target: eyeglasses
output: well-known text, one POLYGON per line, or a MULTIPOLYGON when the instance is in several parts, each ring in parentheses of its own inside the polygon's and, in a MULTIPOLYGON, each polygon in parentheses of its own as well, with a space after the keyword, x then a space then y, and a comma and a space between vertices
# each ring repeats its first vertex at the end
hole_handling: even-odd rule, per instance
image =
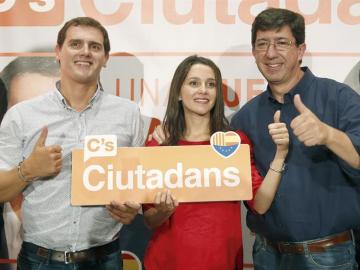
POLYGON ((260 51, 267 51, 270 45, 274 45, 275 49, 279 51, 286 51, 296 42, 285 39, 278 39, 271 42, 268 40, 258 40, 256 41, 254 46, 255 50, 260 51))

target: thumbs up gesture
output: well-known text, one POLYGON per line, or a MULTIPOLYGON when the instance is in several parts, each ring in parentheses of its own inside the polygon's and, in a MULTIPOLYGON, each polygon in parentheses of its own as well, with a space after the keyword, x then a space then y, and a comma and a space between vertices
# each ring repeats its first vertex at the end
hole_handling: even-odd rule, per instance
POLYGON ((61 169, 62 165, 62 148, 58 145, 46 146, 46 141, 48 133, 47 127, 44 127, 41 132, 40 136, 34 147, 32 152, 28 158, 23 162, 22 170, 26 178, 30 179, 38 177, 45 177, 55 175, 59 173, 61 169))
POLYGON ((303 143, 307 146, 322 145, 326 144, 329 134, 329 126, 328 126, 317 118, 317 116, 309 109, 304 105, 298 93, 294 98, 294 104, 296 108, 300 114, 292 120, 290 125, 293 130, 294 135, 297 136, 298 140, 303 143))
POLYGON ((270 134, 274 143, 276 144, 277 148, 277 154, 283 156, 281 157, 285 158, 288 152, 289 142, 289 135, 288 130, 285 123, 281 122, 280 121, 280 116, 281 112, 279 110, 275 112, 274 117, 274 122, 268 125, 269 134, 270 134))

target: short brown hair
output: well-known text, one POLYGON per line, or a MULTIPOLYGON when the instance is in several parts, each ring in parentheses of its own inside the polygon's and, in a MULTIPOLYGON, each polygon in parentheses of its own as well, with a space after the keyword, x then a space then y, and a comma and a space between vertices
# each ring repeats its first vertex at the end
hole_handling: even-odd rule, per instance
POLYGON ((101 24, 101 23, 94 19, 90 17, 76 17, 66 22, 63 27, 62 27, 58 33, 57 41, 57 45, 61 48, 65 40, 67 31, 71 26, 86 26, 93 27, 99 30, 100 30, 103 35, 104 42, 103 47, 104 45, 105 54, 108 55, 110 51, 110 42, 107 31, 101 24))
POLYGON ((252 41, 252 46, 254 46, 256 39, 257 33, 258 31, 277 30, 285 26, 289 26, 294 37, 296 41, 297 46, 305 42, 305 24, 304 17, 300 14, 287 9, 277 8, 268 8, 257 15, 252 25, 252 41))

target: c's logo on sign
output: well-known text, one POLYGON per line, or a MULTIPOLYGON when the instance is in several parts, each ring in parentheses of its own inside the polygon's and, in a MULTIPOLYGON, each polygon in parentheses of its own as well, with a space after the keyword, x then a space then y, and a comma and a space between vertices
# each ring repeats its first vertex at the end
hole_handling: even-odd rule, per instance
POLYGON ((16 0, 4 0, 0 2, 0 26, 53 26, 58 25, 62 23, 64 19, 64 0, 32 0, 28 1, 16 0))
POLYGON ((116 135, 93 135, 91 136, 87 136, 85 137, 84 158, 84 162, 93 157, 97 157, 116 156, 117 152, 117 139, 116 135))

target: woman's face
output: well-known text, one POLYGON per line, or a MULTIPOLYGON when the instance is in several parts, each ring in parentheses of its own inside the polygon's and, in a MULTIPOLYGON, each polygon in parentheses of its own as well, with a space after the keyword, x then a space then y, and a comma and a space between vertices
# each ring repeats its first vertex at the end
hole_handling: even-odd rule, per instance
POLYGON ((180 93, 179 98, 182 102, 185 114, 186 115, 191 115, 191 114, 203 116, 210 116, 210 111, 214 106, 216 99, 216 85, 215 76, 214 72, 211 67, 203 64, 194 64, 189 71, 182 85, 180 93))

